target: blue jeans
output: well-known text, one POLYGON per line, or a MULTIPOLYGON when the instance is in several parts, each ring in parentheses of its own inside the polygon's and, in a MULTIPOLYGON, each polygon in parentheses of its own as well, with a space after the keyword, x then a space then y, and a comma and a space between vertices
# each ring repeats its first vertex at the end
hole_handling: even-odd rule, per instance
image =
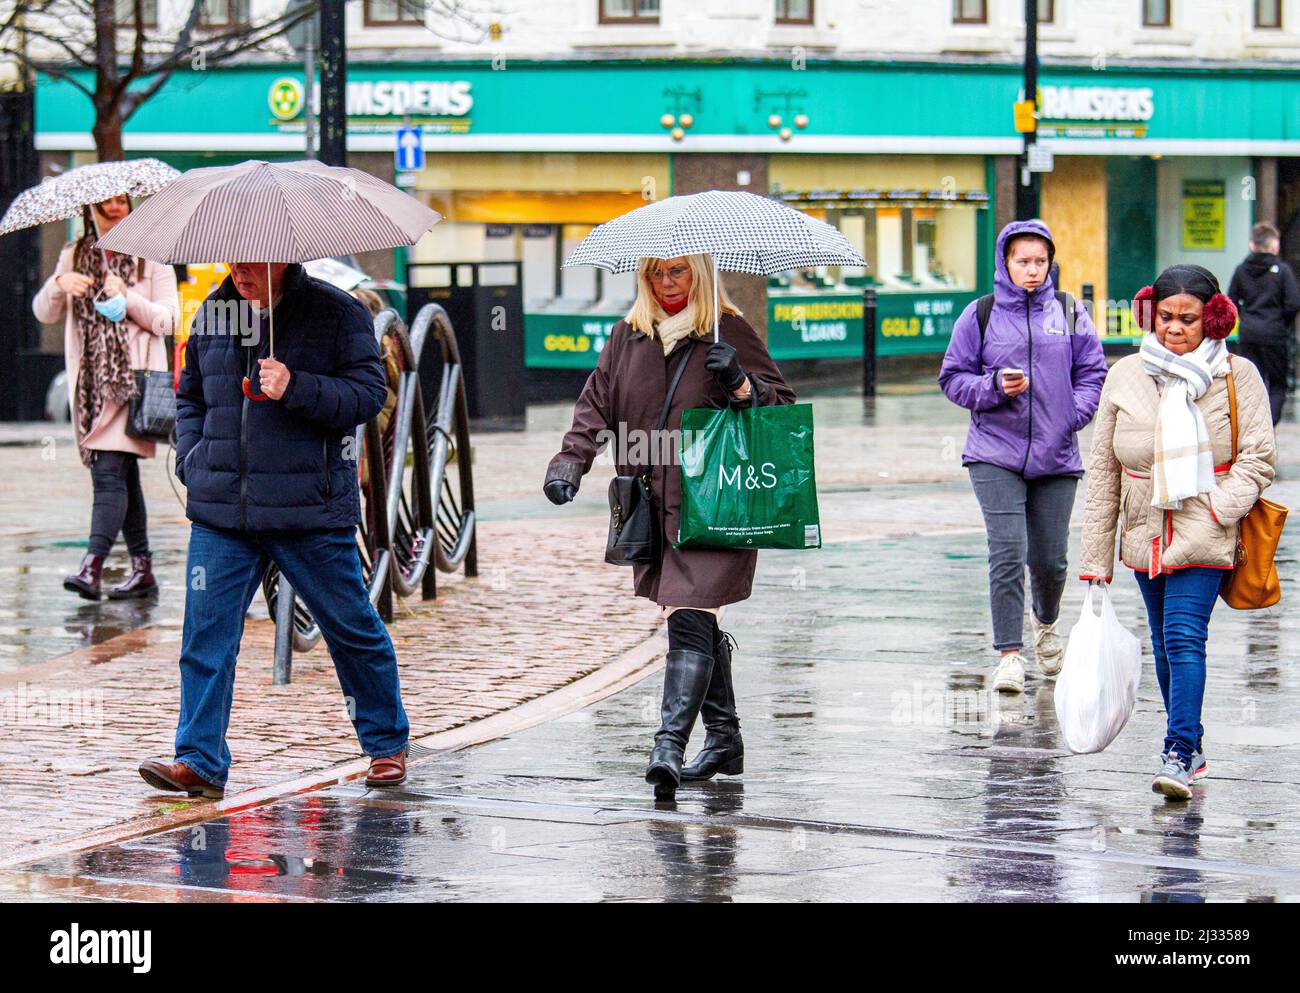
POLYGON ((354 529, 302 532, 229 532, 193 523, 188 551, 187 586, 181 658, 181 701, 174 756, 207 782, 224 787, 232 758, 225 739, 232 703, 236 661, 246 613, 270 560, 275 562, 319 625, 336 669, 363 751, 373 757, 391 756, 405 749, 410 728, 401 700, 395 653, 389 635, 369 599, 362 573, 354 529))
POLYGON ((1206 649, 1209 621, 1226 571, 1207 568, 1186 568, 1150 579, 1145 572, 1136 571, 1135 575, 1146 605, 1154 652, 1157 677, 1167 714, 1166 752, 1175 751, 1186 767, 1193 752, 1201 750, 1203 731, 1201 717, 1206 678, 1206 649))

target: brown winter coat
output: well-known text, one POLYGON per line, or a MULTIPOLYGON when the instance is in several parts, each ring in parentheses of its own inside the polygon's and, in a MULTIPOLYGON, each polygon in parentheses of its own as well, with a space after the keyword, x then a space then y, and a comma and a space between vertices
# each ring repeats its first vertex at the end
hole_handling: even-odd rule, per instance
POLYGON ((1239 523, 1273 479, 1275 459, 1274 435, 1267 392, 1255 366, 1238 355, 1230 360, 1237 394, 1238 460, 1231 465, 1232 445, 1227 378, 1217 376, 1207 392, 1196 401, 1210 435, 1216 482, 1215 490, 1184 500, 1181 510, 1167 511, 1151 507, 1156 414, 1159 398, 1155 379, 1145 371, 1140 354, 1122 358, 1110 370, 1100 399, 1086 481, 1087 489, 1080 572, 1082 579, 1112 579, 1117 529, 1120 531, 1120 563, 1137 570, 1149 571, 1155 549, 1162 574, 1189 567, 1233 568, 1239 523))
MULTIPOLYGON (((671 377, 690 338, 679 341, 666 358, 660 341, 619 322, 614 328, 576 404, 572 426, 547 471, 546 480, 563 479, 578 487, 602 446, 601 431, 628 437, 627 450, 615 457, 633 457, 634 431, 649 436, 656 427, 671 377)), ((758 552, 726 549, 673 549, 681 499, 680 474, 675 445, 673 465, 652 464, 652 487, 665 535, 662 563, 634 566, 635 593, 664 606, 714 608, 749 598, 758 552)), ((734 347, 756 393, 759 406, 794 403, 795 396, 754 330, 740 317, 724 313, 719 330, 721 339, 734 347)), ((680 432, 683 410, 694 407, 725 407, 730 399, 705 366, 711 338, 697 340, 673 399, 664 430, 680 432)), ((643 471, 646 465, 617 464, 617 474, 630 475, 643 471)))

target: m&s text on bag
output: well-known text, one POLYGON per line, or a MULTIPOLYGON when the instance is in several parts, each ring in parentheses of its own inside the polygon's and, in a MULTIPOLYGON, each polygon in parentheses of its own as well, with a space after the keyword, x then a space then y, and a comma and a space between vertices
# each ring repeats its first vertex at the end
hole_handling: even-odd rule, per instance
POLYGON ((718 482, 719 488, 724 488, 729 485, 734 485, 738 491, 743 488, 749 490, 776 488, 777 478, 774 472, 775 465, 771 462, 766 462, 761 465, 761 477, 752 465, 736 465, 733 472, 729 472, 725 466, 719 464, 718 471, 719 475, 718 482), (748 471, 742 478, 742 468, 748 471))

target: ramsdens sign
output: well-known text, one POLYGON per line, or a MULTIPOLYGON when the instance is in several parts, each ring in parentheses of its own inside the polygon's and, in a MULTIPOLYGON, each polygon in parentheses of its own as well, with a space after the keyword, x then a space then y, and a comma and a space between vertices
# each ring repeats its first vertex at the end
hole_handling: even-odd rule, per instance
MULTIPOLYGON (((348 118, 403 118, 407 116, 450 117, 465 117, 473 107, 472 85, 469 81, 358 80, 347 83, 346 111, 348 118)), ((304 106, 304 86, 295 77, 280 77, 271 83, 268 94, 268 104, 275 119, 282 122, 294 121, 303 114, 304 106)), ((319 88, 314 101, 319 112, 319 88)))
POLYGON ((1066 120, 1095 121, 1149 121, 1153 115, 1153 90, 1149 88, 1042 86, 1040 90, 1040 118, 1047 121, 1066 120))
POLYGON ((409 114, 425 114, 435 116, 464 116, 474 105, 469 81, 358 81, 347 84, 347 112, 349 116, 403 116, 409 114))

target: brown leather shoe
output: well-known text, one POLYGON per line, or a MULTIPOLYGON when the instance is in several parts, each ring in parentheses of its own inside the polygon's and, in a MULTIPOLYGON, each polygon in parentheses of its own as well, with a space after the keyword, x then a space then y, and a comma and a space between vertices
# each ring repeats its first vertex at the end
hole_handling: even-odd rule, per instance
POLYGON ((191 796, 201 796, 213 799, 221 798, 224 794, 224 788, 212 784, 202 779, 183 763, 149 759, 139 765, 140 776, 150 785, 159 790, 173 792, 184 792, 191 796))
POLYGON ((153 575, 151 565, 151 555, 131 556, 132 571, 123 582, 111 588, 107 593, 107 597, 114 600, 123 599, 142 598, 157 592, 158 585, 153 575))
POLYGON ((406 778, 406 766, 407 748, 393 756, 372 759, 369 768, 365 783, 369 787, 389 787, 403 784, 406 778))
POLYGON ((78 593, 83 598, 96 601, 101 600, 101 576, 104 559, 99 556, 87 554, 83 559, 78 572, 64 578, 63 587, 67 590, 78 593))

